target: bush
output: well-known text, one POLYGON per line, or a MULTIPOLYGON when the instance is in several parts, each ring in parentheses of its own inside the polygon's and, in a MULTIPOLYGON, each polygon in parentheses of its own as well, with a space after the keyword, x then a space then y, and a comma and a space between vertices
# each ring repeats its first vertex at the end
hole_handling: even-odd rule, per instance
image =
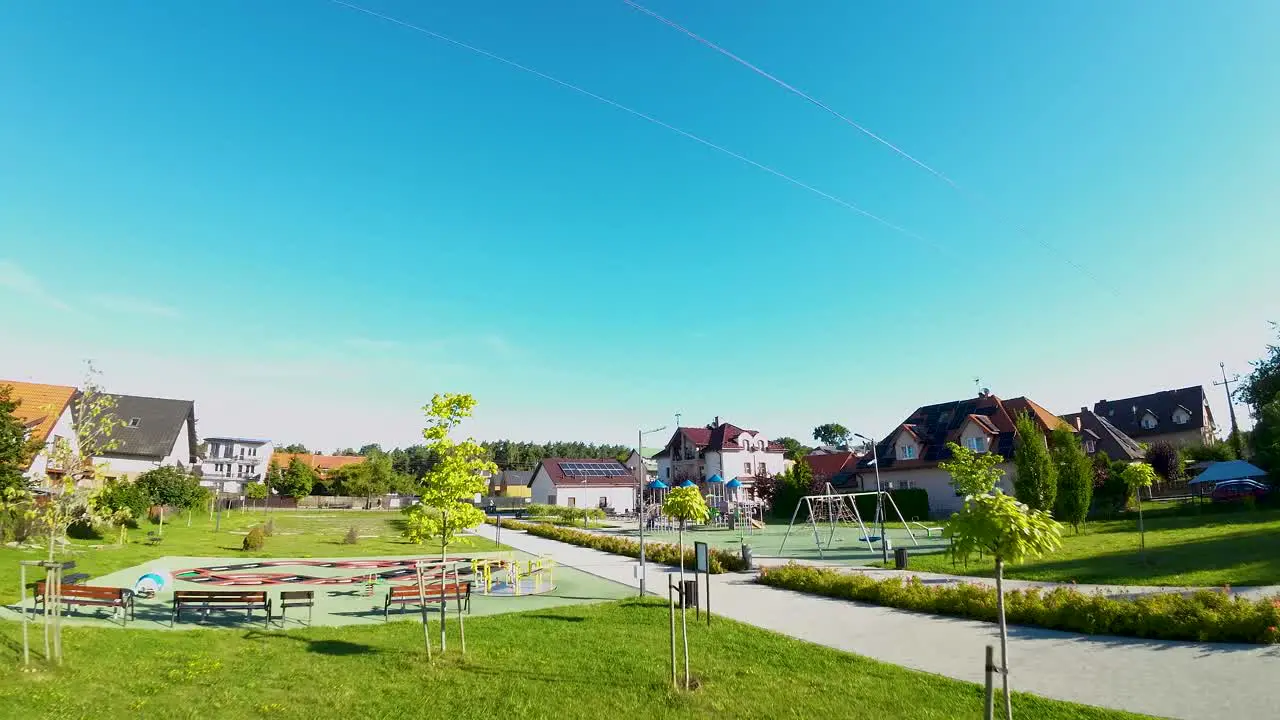
POLYGON ((266 534, 262 526, 253 526, 243 540, 242 549, 245 551, 259 551, 264 548, 266 539, 266 534))
MULTIPOLYGON (((1205 589, 1186 596, 1175 593, 1141 595, 1131 599, 1113 599, 1065 586, 1046 591, 1035 589, 1006 591, 1005 596, 1007 621, 1012 624, 1034 626, 1079 633, 1204 642, 1231 642, 1269 644, 1280 641, 1280 598, 1248 599, 1205 589)), ((792 564, 764 569, 757 582, 791 590, 915 611, 997 622, 997 598, 994 588, 976 584, 926 585, 917 578, 877 580, 858 574, 792 564)))
POLYGON ((351 526, 347 531, 343 539, 343 544, 352 545, 358 544, 359 540, 359 535, 358 530, 355 526, 351 526))
MULTIPOLYGON (((929 505, 928 494, 925 489, 900 489, 890 490, 889 494, 906 521, 929 519, 929 505)), ((875 518, 877 499, 876 495, 865 495, 854 498, 858 509, 865 523, 875 518)), ((886 522, 892 522, 896 521, 891 509, 886 502, 886 522)))
MULTIPOLYGON (((530 523, 508 520, 502 520, 502 528, 524 531, 537 536, 611 553, 639 558, 639 543, 633 540, 559 527, 545 523, 530 523)), ((745 566, 740 555, 723 549, 709 548, 710 572, 714 574, 745 570, 745 566)), ((679 567, 680 561, 680 550, 678 545, 663 543, 645 542, 646 561, 679 567)), ((694 550, 691 544, 685 548, 684 564, 686 568, 693 568, 694 550)))

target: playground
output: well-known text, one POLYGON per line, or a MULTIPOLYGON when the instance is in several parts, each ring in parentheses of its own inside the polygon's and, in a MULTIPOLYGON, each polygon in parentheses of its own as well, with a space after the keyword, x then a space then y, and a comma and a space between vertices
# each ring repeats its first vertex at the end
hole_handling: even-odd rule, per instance
MULTIPOLYGON (((420 570, 426 590, 438 594, 440 585, 448 586, 444 599, 449 615, 462 609, 470 615, 488 615, 618 599, 634 594, 623 586, 522 552, 500 552, 461 557, 418 556, 324 559, 247 559, 243 557, 163 557, 84 581, 81 587, 127 590, 127 608, 68 605, 62 620, 69 625, 90 625, 150 629, 182 629, 252 625, 275 627, 368 625, 393 619, 419 619, 418 597, 406 597, 389 607, 388 598, 395 588, 415 588, 420 570), (174 622, 175 594, 195 591, 245 597, 245 593, 265 593, 262 609, 210 607, 198 601, 174 622), (265 603, 271 603, 269 620, 265 603)), ((30 589, 24 602, 9 604, 0 610, 0 619, 19 620, 24 609, 35 623, 42 619, 30 589)), ((43 571, 34 569, 29 579, 43 578, 43 571)), ((439 603, 427 598, 433 612, 438 612, 439 603)))

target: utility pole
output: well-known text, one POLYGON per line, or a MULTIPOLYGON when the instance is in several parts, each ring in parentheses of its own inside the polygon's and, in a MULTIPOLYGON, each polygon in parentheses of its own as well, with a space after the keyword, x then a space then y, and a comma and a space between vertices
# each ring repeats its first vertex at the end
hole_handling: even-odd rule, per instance
POLYGON ((1218 386, 1223 386, 1226 394, 1232 430, 1232 435, 1239 439, 1239 430, 1232 397, 1231 384, 1239 381, 1238 373, 1229 381, 1225 373, 1225 362, 1219 363, 1223 378, 1222 382, 1214 382, 1213 385, 1218 386))

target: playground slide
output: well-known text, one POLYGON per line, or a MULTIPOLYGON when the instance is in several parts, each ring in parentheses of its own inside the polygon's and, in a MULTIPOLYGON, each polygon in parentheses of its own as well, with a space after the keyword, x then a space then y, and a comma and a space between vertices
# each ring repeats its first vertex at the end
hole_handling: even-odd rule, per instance
POLYGON ((764 522, 755 519, 751 519, 751 524, 753 528, 758 529, 765 529, 766 526, 764 522))

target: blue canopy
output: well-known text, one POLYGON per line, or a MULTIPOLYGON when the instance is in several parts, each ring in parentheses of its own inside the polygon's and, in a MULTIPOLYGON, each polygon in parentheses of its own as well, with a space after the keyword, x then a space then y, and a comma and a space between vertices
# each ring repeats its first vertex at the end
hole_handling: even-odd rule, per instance
POLYGON ((654 490, 669 489, 669 486, 660 480, 655 479, 648 484, 646 488, 650 490, 654 490))
POLYGON ((708 483, 715 484, 719 484, 724 482, 722 477, 718 474, 714 474, 705 480, 708 483))
POLYGON ((1245 479, 1254 479, 1266 477, 1266 472, 1246 461, 1239 460, 1223 461, 1211 463, 1201 474, 1188 482, 1188 484, 1217 483, 1245 479))
POLYGON ((735 478, 726 483, 726 488, 737 488, 741 487, 741 482, 735 478))
POLYGON ((677 486, 682 487, 696 487, 695 483, 691 480, 686 479, 677 486))

